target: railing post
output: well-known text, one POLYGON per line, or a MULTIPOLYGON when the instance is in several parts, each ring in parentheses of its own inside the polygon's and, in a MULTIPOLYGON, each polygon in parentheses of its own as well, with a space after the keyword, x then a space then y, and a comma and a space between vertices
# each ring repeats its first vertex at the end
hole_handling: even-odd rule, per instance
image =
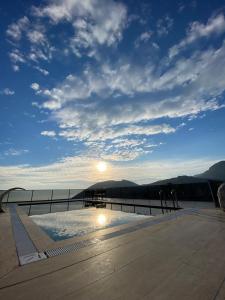
POLYGON ((30 216, 31 208, 32 203, 31 203, 33 200, 33 192, 35 191, 32 190, 30 202, 29 213, 28 211, 28 216, 30 216))
POLYGON ((175 207, 175 201, 174 196, 175 190, 174 189, 170 191, 172 192, 170 192, 173 204, 174 209, 175 207))
POLYGON ((164 200, 166 213, 168 212, 167 203, 166 197, 164 200))
POLYGON ((7 196, 7 205, 8 203, 10 192, 9 192, 7 196))
POLYGON ((163 191, 161 190, 160 189, 159 193, 161 204, 162 213, 164 214, 163 203, 163 191))
POLYGON ((50 208, 50 212, 51 214, 52 205, 53 195, 53 191, 52 189, 51 196, 50 208))
POLYGON ((68 195, 68 199, 67 212, 69 210, 69 206, 70 192, 70 188, 69 190, 68 195))

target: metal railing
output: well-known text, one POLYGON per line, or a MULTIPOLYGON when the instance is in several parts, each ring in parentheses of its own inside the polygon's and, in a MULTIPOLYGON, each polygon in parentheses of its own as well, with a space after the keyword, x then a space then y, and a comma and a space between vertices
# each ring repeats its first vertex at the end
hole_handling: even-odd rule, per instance
MULTIPOLYGON (((130 199, 118 199, 117 201, 110 199, 92 200, 88 200, 86 199, 82 201, 85 203, 85 207, 95 206, 96 207, 105 207, 110 204, 110 208, 113 209, 113 205, 116 205, 121 207, 122 208, 119 210, 123 211, 122 207, 123 208, 125 206, 134 208, 133 209, 133 213, 135 213, 137 212, 136 208, 148 208, 149 210, 149 215, 153 214, 152 213, 152 209, 157 209, 161 210, 162 214, 173 211, 181 209, 180 207, 175 205, 175 202, 173 202, 173 206, 168 206, 167 201, 160 201, 160 205, 152 205, 148 204, 132 203, 126 201, 130 199)), ((143 200, 147 202, 149 200, 143 200)), ((137 200, 138 202, 138 199, 134 199, 137 200)))
POLYGON ((70 189, 66 190, 37 190, 15 191, 11 191, 3 200, 4 205, 16 203, 26 209, 28 215, 61 211, 67 211, 73 209, 79 209, 92 206, 99 207, 105 207, 109 209, 118 210, 119 207, 121 211, 148 214, 148 215, 163 214, 180 209, 177 199, 174 197, 170 199, 164 199, 162 194, 160 199, 155 200, 151 199, 144 199, 106 198, 104 193, 99 191, 95 191, 76 189, 70 189))

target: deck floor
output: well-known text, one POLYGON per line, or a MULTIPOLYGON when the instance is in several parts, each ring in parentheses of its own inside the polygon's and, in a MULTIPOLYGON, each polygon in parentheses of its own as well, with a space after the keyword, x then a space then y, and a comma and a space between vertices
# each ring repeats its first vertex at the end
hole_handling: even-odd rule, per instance
MULTIPOLYGON (((68 254, 54 257, 22 266, 18 266, 18 262, 9 214, 7 213, 0 215, 0 299, 77 299, 93 300, 129 299, 188 299, 192 300, 225 299, 225 215, 222 211, 214 209, 207 209, 192 213, 148 227, 136 231, 123 234, 68 254)), ((29 227, 29 222, 25 225, 29 227)))

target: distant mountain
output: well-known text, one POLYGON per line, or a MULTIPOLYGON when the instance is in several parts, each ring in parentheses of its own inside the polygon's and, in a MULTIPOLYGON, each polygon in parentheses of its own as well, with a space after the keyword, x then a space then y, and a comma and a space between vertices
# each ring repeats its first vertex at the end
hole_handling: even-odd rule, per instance
POLYGON ((160 185, 173 184, 184 184, 191 183, 204 182, 207 180, 203 178, 198 178, 191 176, 187 176, 183 175, 185 176, 180 176, 173 178, 157 181, 153 183, 149 184, 152 185, 160 185))
POLYGON ((204 182, 209 179, 214 180, 225 181, 225 161, 221 161, 208 168, 210 169, 204 172, 204 173, 193 176, 180 176, 173 178, 163 180, 152 183, 149 185, 163 185, 171 183, 174 184, 180 184, 204 182))
MULTIPOLYGON (((195 183, 204 182, 208 180, 209 179, 214 180, 225 181, 225 161, 221 161, 213 165, 206 171, 204 173, 193 176, 185 176, 185 175, 158 181, 152 183, 147 185, 163 185, 171 183, 172 184, 184 184, 195 183)), ((119 181, 109 180, 110 181, 105 181, 97 183, 89 187, 88 189, 103 189, 121 187, 132 187, 137 186, 139 185, 135 183, 127 180, 123 180, 119 181)))
POLYGON ((200 178, 211 179, 225 181, 225 161, 221 161, 211 166, 208 170, 201 174, 195 176, 195 177, 200 178))
POLYGON ((105 189, 109 188, 124 187, 130 187, 137 186, 139 185, 135 183, 127 180, 123 180, 119 181, 110 180, 108 181, 99 182, 89 187, 88 189, 105 189))

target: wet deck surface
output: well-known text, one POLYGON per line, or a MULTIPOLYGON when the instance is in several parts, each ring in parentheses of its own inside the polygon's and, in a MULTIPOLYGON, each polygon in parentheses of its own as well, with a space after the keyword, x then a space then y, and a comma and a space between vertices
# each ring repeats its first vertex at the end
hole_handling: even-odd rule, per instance
MULTIPOLYGON (((0 214, 0 299, 97 299, 204 299, 225 299, 225 214, 218 210, 212 209, 195 212, 175 218, 136 230, 119 235, 115 235, 111 238, 71 253, 54 257, 18 267, 18 262, 9 214, 0 214)), ((35 246, 41 250, 46 249, 55 245, 34 226, 28 219, 24 217, 23 221, 33 239, 35 246)), ((102 233, 98 232, 91 235, 98 237, 102 233)), ((113 232, 115 228, 106 232, 113 232)), ((69 243, 68 239, 65 244, 69 243)))

